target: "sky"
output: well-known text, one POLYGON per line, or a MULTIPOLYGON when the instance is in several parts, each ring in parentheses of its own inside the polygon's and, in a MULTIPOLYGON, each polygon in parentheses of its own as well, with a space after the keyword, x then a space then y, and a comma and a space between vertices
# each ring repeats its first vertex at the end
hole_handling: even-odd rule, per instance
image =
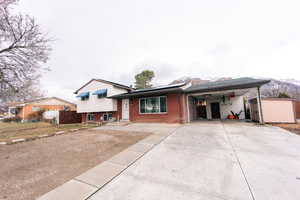
POLYGON ((75 97, 73 92, 91 79, 96 78, 104 79, 129 85, 134 83, 134 75, 145 69, 153 70, 155 74, 153 84, 158 85, 167 84, 176 79, 187 76, 200 78, 231 77, 262 77, 284 79, 300 79, 300 28, 299 24, 300 14, 300 0, 294 0, 184 0, 95 0, 83 1, 65 0, 20 0, 18 7, 20 11, 34 17, 40 25, 43 31, 55 39, 49 61, 46 65, 52 69, 48 72, 44 72, 41 81, 42 87, 48 96, 55 96, 74 101, 75 97))

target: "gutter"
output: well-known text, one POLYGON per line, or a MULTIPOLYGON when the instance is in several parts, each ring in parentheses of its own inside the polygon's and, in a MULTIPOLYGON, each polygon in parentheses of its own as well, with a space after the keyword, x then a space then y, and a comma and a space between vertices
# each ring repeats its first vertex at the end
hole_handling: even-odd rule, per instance
POLYGON ((127 93, 122 94, 118 95, 116 95, 108 97, 109 98, 114 98, 119 99, 131 97, 136 97, 145 96, 150 95, 148 96, 160 94, 171 93, 184 92, 182 88, 171 88, 169 89, 159 90, 147 91, 143 92, 127 93))
POLYGON ((227 90, 238 89, 242 89, 253 88, 258 87, 270 82, 270 80, 265 80, 267 81, 263 81, 254 83, 241 84, 232 86, 225 86, 215 87, 199 89, 200 88, 189 89, 185 90, 185 93, 202 92, 222 91, 227 90))

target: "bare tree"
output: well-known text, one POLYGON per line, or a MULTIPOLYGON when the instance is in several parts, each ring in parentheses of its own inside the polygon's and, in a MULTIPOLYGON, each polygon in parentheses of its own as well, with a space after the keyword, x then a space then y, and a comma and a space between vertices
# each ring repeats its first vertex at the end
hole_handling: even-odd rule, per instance
POLYGON ((24 88, 28 88, 39 79, 42 70, 49 69, 43 66, 48 59, 49 53, 51 50, 49 44, 51 40, 44 34, 43 34, 33 18, 27 15, 17 14, 11 14, 11 5, 16 2, 13 0, 0 0, 0 103, 7 99, 7 95, 15 95, 16 97, 21 94, 24 88))
POLYGON ((7 95, 1 98, 3 103, 8 102, 16 102, 29 100, 37 98, 40 98, 44 96, 44 91, 42 91, 40 85, 39 80, 30 80, 26 82, 25 82, 22 87, 21 86, 19 90, 16 94, 13 90, 7 90, 6 93, 7 95))

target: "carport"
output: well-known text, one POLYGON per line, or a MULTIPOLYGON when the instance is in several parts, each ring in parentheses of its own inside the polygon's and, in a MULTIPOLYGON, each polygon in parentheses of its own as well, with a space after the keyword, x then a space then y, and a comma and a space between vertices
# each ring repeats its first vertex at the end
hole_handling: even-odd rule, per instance
POLYGON ((186 94, 187 110, 187 121, 190 122, 199 120, 216 119, 245 119, 245 96, 250 93, 256 95, 257 102, 257 108, 259 119, 258 121, 263 124, 264 123, 262 110, 261 106, 261 102, 260 87, 264 84, 268 83, 270 80, 264 80, 248 78, 242 78, 238 79, 234 79, 222 81, 211 82, 204 84, 192 86, 185 90, 186 94))

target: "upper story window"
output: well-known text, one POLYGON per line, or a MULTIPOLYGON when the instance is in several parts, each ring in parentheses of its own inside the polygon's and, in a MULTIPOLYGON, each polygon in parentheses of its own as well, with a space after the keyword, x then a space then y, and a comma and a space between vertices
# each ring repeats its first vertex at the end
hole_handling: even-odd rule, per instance
POLYGON ((97 98, 102 98, 107 97, 107 89, 101 89, 96 91, 92 94, 95 95, 97 95, 97 98))
POLYGON ((143 98, 139 99, 139 110, 141 114, 154 113, 166 113, 167 111, 167 105, 166 96, 161 96, 159 97, 151 97, 143 98))
POLYGON ((81 100, 84 101, 89 99, 89 96, 84 96, 86 97, 81 97, 81 100))
POLYGON ((89 98, 89 92, 84 92, 80 93, 77 97, 81 98, 82 101, 88 100, 89 98))

